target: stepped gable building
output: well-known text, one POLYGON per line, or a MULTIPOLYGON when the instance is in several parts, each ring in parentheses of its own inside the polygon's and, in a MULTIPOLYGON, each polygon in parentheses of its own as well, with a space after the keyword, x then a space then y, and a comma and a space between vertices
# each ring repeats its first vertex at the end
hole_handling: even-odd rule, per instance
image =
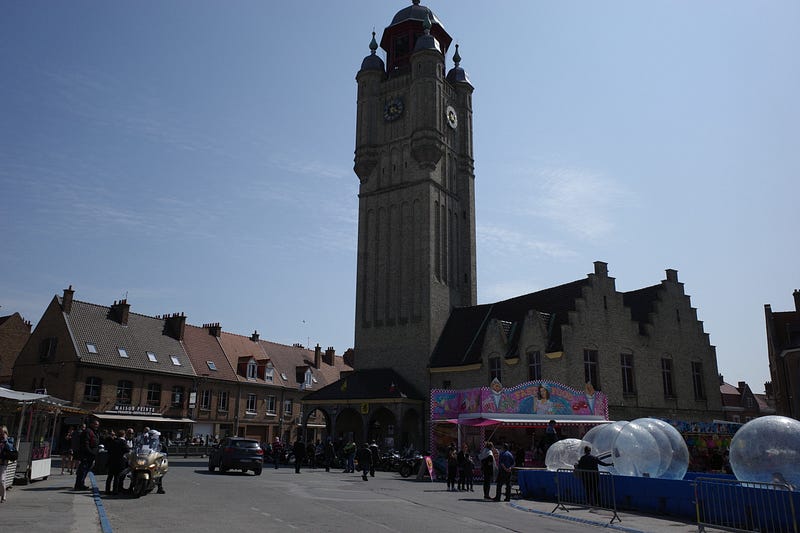
MULTIPOLYGON (((273 346, 278 351, 280 345, 262 342, 256 332, 249 338, 224 332, 218 323, 198 327, 186 324, 186 316, 178 313, 153 317, 132 313, 127 299, 105 306, 75 300, 71 286, 60 296, 55 296, 20 353, 13 371, 13 382, 16 390, 44 390, 98 416, 108 428, 151 426, 174 438, 180 435, 208 436, 233 434, 265 440, 281 433, 288 440, 300 435, 297 417, 302 396, 352 369, 330 348, 317 359, 321 367, 312 370, 318 380, 308 387, 299 387, 295 368, 315 361, 313 351, 288 347, 280 353, 280 366, 275 368, 263 346, 273 346), (291 406, 285 414, 282 409, 291 406)), ((316 437, 319 430, 311 424, 308 437, 316 437)))
POLYGON ((665 279, 660 284, 629 292, 618 292, 605 263, 597 261, 594 272, 584 279, 503 301, 453 310, 430 360, 431 386, 458 389, 484 386, 496 377, 507 387, 527 381, 542 380, 558 382, 578 389, 601 390, 608 396, 610 419, 629 420, 645 416, 690 420, 711 420, 722 415, 715 351, 674 270, 667 270, 665 279))
POLYGON ((800 290, 794 289, 793 296, 795 307, 794 311, 773 312, 770 304, 765 304, 765 316, 768 353, 771 382, 771 389, 774 396, 777 414, 794 418, 800 419, 800 290))
POLYGON ((21 350, 31 335, 31 323, 23 318, 18 312, 13 314, 0 317, 0 386, 9 387, 11 383, 13 366, 21 350))

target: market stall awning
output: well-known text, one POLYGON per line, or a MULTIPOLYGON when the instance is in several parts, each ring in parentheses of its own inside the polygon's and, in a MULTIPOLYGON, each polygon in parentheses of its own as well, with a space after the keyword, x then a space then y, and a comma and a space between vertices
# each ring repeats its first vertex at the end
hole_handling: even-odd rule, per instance
POLYGON ((21 402, 38 402, 60 406, 70 403, 69 401, 59 399, 46 394, 34 393, 13 390, 8 388, 0 387, 0 399, 21 402))
POLYGON ((133 415, 98 413, 92 415, 101 420, 116 421, 120 421, 124 420, 131 421, 157 423, 195 423, 195 421, 189 418, 169 418, 158 416, 133 415))

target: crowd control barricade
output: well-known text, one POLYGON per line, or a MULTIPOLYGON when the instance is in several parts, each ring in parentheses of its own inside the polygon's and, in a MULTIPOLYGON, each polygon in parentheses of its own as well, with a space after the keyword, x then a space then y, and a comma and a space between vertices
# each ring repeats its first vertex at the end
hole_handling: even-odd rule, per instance
POLYGON ((622 522, 617 513, 616 498, 613 476, 609 473, 590 470, 557 469, 555 476, 555 481, 557 496, 557 504, 551 513, 559 509, 568 512, 572 509, 598 508, 612 511, 613 515, 609 524, 616 520, 622 522))
POLYGON ((798 533, 795 509, 795 502, 799 495, 789 485, 777 483, 745 482, 741 481, 699 477, 694 480, 696 515, 699 532, 705 531, 705 527, 736 532, 754 531, 776 533, 798 533))

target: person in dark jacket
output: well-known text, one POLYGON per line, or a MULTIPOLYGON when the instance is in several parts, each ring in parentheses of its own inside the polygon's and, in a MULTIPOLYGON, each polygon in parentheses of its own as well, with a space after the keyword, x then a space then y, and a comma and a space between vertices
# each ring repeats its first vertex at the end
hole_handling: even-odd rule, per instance
POLYGON ((293 446, 293 450, 295 462, 295 472, 300 474, 301 463, 304 461, 306 453, 306 448, 301 439, 298 438, 293 446))
POLYGON ((111 439, 108 444, 108 470, 105 489, 106 494, 117 494, 122 484, 122 480, 120 474, 127 466, 127 455, 130 449, 125 439, 125 430, 119 430, 116 437, 111 439))
POLYGON ((91 488, 85 484, 85 480, 88 473, 92 468, 95 462, 96 456, 99 450, 99 437, 97 432, 99 427, 99 419, 93 418, 89 425, 80 435, 79 457, 80 462, 77 470, 74 490, 87 490, 91 488))
POLYGON ((607 463, 592 455, 590 446, 585 446, 583 455, 575 466, 576 471, 584 486, 588 503, 592 505, 596 505, 600 504, 599 483, 599 476, 598 465, 605 466, 614 466, 614 463, 607 463))
POLYGON ((361 471, 363 480, 367 482, 368 478, 367 475, 371 467, 372 454, 366 442, 365 441, 357 453, 357 457, 359 468, 361 471))
POLYGON ((371 459, 369 472, 371 477, 374 477, 375 473, 375 467, 379 464, 380 458, 380 452, 377 443, 373 440, 369 446, 371 454, 371 459))
POLYGON ((335 455, 335 451, 333 443, 330 437, 328 437, 324 445, 324 449, 325 471, 330 473, 330 469, 333 464, 334 459, 335 455))

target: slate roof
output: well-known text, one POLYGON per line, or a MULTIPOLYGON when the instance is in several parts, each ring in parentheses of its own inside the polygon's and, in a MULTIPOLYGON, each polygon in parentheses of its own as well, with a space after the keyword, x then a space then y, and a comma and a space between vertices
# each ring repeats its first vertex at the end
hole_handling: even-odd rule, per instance
POLYGON ((575 310, 575 301, 582 296, 583 287, 589 284, 588 278, 491 304, 483 304, 475 306, 453 309, 430 359, 430 368, 466 365, 479 362, 488 324, 493 319, 508 323, 503 326, 509 337, 510 351, 505 355, 510 358, 518 353, 517 347, 524 319, 530 311, 537 311, 548 324, 548 340, 547 351, 557 351, 562 347, 561 326, 567 323, 569 311, 575 310))
POLYGON ((163 319, 133 313, 129 313, 128 324, 124 326, 110 317, 110 308, 98 305, 74 300, 69 314, 65 314, 67 325, 73 337, 78 357, 85 363, 122 368, 150 371, 187 376, 194 376, 194 368, 181 343, 177 340, 165 334, 165 323, 163 319), (89 353, 87 343, 95 344, 98 353, 89 353), (118 351, 119 346, 125 349, 129 357, 121 357, 118 351), (150 361, 147 354, 148 350, 156 355, 157 362, 150 361), (176 356, 180 365, 173 364, 170 356, 176 356))
POLYGON ((209 333, 208 329, 186 324, 184 335, 184 347, 198 375, 207 374, 209 378, 214 379, 237 381, 236 371, 224 353, 217 337, 209 333), (213 363, 215 370, 209 368, 208 361, 213 363))
POLYGON ((654 302, 658 299, 658 293, 662 288, 661 284, 623 293, 623 301, 624 305, 630 308, 632 319, 642 324, 649 323, 649 314, 655 310, 654 302))
POLYGON ((373 369, 357 370, 347 374, 337 381, 317 391, 308 393, 303 399, 304 403, 329 400, 351 400, 356 399, 360 400, 402 398, 417 400, 424 400, 423 396, 398 374, 394 370, 387 368, 373 369))

